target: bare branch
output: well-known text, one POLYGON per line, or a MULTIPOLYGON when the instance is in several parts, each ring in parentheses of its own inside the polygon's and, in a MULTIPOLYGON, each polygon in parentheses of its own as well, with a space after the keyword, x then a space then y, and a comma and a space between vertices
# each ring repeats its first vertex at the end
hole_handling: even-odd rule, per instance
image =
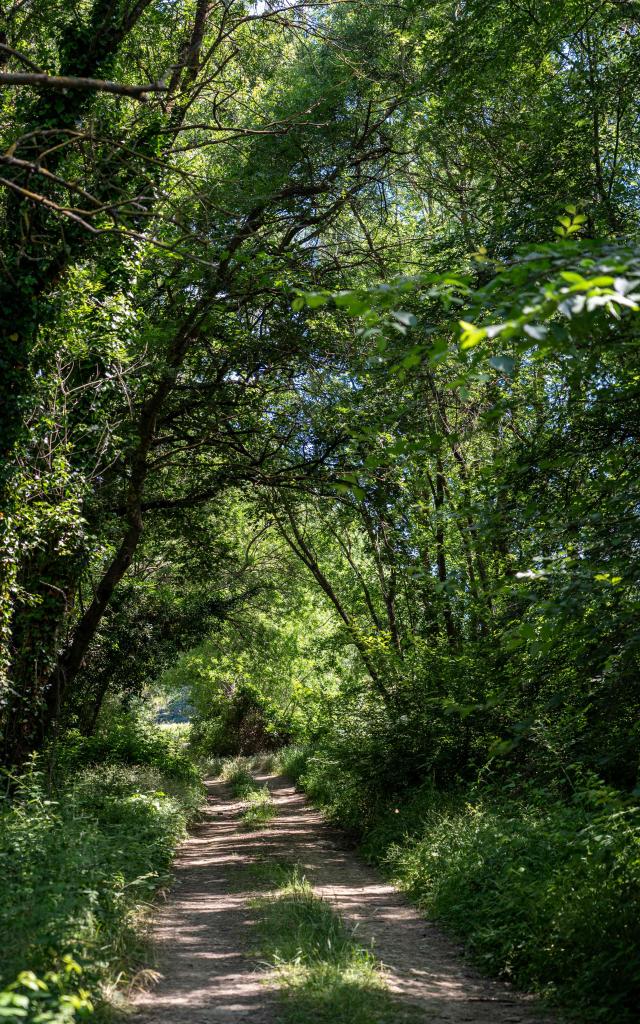
POLYGON ((40 74, 44 74, 44 72, 28 58, 23 54, 7 45, 6 43, 0 42, 0 49, 4 52, 20 61, 24 66, 29 68, 33 72, 40 74))
POLYGON ((92 90, 127 96, 144 102, 148 93, 166 92, 167 88, 164 84, 157 82, 136 86, 90 78, 61 76, 53 76, 41 73, 20 72, 18 73, 0 73, 0 86, 30 86, 38 88, 45 88, 63 91, 72 90, 92 90))

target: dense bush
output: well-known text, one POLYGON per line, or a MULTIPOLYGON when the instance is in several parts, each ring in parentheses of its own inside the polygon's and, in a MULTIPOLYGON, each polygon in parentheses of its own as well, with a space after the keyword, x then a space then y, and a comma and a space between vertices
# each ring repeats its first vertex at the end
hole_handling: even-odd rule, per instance
POLYGON ((380 865, 430 914, 463 939, 473 957, 484 969, 508 978, 519 986, 541 992, 586 1021, 634 1022, 640 995, 640 965, 632 952, 640 948, 640 810, 637 799, 625 797, 591 777, 578 779, 569 798, 561 799, 557 789, 543 789, 516 778, 506 785, 467 786, 443 792, 429 784, 368 805, 356 777, 325 755, 312 755, 297 748, 282 754, 281 764, 335 820, 359 832, 365 854, 380 865))
POLYGON ((103 1002, 105 987, 132 976, 141 945, 134 925, 137 912, 169 878, 169 869, 175 847, 201 800, 201 787, 195 778, 169 778, 156 767, 105 763, 82 770, 50 792, 43 774, 36 767, 11 782, 10 793, 0 801, 0 934, 12 937, 0 947, 0 1017, 14 1021, 59 1022, 82 1019, 103 1002))
POLYGON ((193 745, 206 756, 222 757, 240 755, 249 755, 264 751, 277 749, 292 740, 291 726, 286 717, 273 701, 256 686, 244 681, 229 694, 221 690, 213 690, 208 698, 208 717, 196 718, 193 728, 193 745))
POLYGON ((106 762, 127 765, 144 765, 157 768, 168 778, 194 784, 199 781, 199 772, 188 750, 181 726, 169 726, 159 727, 140 712, 132 711, 108 717, 94 735, 86 737, 76 730, 68 731, 54 755, 58 766, 66 773, 91 764, 106 762))

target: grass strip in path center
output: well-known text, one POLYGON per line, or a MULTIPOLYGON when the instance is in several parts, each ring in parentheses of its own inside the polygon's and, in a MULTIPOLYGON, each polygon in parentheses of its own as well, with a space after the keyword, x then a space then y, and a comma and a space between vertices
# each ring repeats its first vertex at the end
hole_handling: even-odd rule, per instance
POLYGON ((252 829, 262 827, 268 824, 276 815, 276 808, 271 798, 268 787, 257 782, 250 771, 251 759, 238 757, 228 761, 223 765, 221 778, 230 785, 233 795, 241 799, 247 805, 242 815, 242 819, 245 826, 252 829))
MULTIPOLYGON (((271 873, 272 892, 255 898, 252 905, 257 912, 258 953, 275 972, 281 986, 282 1006, 281 1024, 389 1024, 407 1024, 418 1021, 417 1008, 404 1005, 387 989, 382 971, 371 950, 365 948, 326 901, 314 894, 299 865, 274 864, 271 873)), ((264 869, 261 876, 266 881, 264 869)))

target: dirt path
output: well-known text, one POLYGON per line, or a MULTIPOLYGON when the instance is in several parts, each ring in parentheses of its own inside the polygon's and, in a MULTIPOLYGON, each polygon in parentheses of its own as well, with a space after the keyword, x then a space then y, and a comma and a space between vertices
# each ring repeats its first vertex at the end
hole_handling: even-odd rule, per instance
POLYGON ((346 920, 357 925, 357 935, 364 945, 374 944, 374 953, 383 964, 389 989, 424 1011, 424 1020, 430 1024, 550 1024, 534 1003, 511 992, 507 987, 480 977, 461 959, 460 950, 417 913, 404 897, 361 860, 285 778, 268 775, 257 775, 258 782, 268 784, 279 815, 266 828, 248 832, 240 820, 243 806, 221 781, 209 781, 206 816, 183 846, 177 861, 175 887, 159 915, 154 932, 161 979, 154 987, 133 997, 137 1024, 279 1024, 278 996, 263 967, 251 958, 253 915, 249 903, 255 893, 239 868, 269 858, 302 864, 309 882, 346 920))

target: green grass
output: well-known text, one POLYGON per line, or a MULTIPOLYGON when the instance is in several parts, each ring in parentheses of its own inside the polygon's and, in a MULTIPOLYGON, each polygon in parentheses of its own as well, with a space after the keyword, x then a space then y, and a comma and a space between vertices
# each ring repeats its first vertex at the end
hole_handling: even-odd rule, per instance
POLYGON ((230 785, 233 795, 243 800, 248 799, 251 794, 256 792, 261 788, 255 780, 252 773, 253 762, 251 758, 237 757, 223 762, 220 773, 221 779, 230 785))
POLYGON ((0 799, 0 934, 12 938, 0 944, 0 1020, 54 1024, 82 1020, 96 1012, 100 1020, 109 1015, 108 994, 127 982, 142 966, 146 954, 141 922, 158 888, 168 885, 174 851, 202 800, 201 785, 193 780, 169 779, 155 767, 105 764, 82 769, 49 793, 43 775, 34 769, 21 777, 9 798, 0 799))
MULTIPOLYGON (((236 867, 236 888, 246 892, 252 890, 267 891, 277 889, 287 884, 294 870, 298 870, 298 866, 293 862, 283 858, 265 856, 236 867)), ((231 865, 230 870, 235 866, 231 865)))
MULTIPOLYGON (((373 953, 362 946, 329 904, 315 895, 299 867, 274 864, 270 880, 277 886, 276 891, 256 899, 253 904, 258 913, 259 954, 275 971, 281 987, 282 1005, 282 1024, 384 1024, 397 1024, 418 1019, 415 1011, 400 1004, 387 989, 373 953)), ((263 869, 259 876, 264 884, 268 877, 268 870, 263 869)))
POLYGON ((640 811, 638 799, 610 790, 591 777, 566 800, 526 780, 512 780, 507 788, 471 787, 438 792, 429 784, 386 801, 386 807, 374 796, 366 807, 366 788, 337 765, 299 750, 282 754, 281 764, 335 821, 359 833, 362 851, 414 899, 423 911, 464 941, 469 952, 484 971, 507 978, 520 988, 540 993, 570 1016, 585 1022, 635 1024, 640 997, 640 811))
POLYGON ((278 751, 267 751, 265 752, 256 754, 247 758, 253 770, 259 772, 269 774, 278 772, 278 751))
POLYGON ((252 773, 257 769, 264 770, 264 759, 260 757, 237 757, 223 762, 220 771, 220 777, 230 785, 233 795, 246 802, 247 806, 242 815, 243 823, 249 828, 264 827, 276 816, 276 807, 271 799, 268 787, 257 782, 252 773))
POLYGON ((256 790, 250 792, 247 798, 248 806, 242 816, 243 823, 248 827, 252 828, 263 827, 270 823, 277 813, 275 805, 271 799, 268 787, 265 785, 256 790))

